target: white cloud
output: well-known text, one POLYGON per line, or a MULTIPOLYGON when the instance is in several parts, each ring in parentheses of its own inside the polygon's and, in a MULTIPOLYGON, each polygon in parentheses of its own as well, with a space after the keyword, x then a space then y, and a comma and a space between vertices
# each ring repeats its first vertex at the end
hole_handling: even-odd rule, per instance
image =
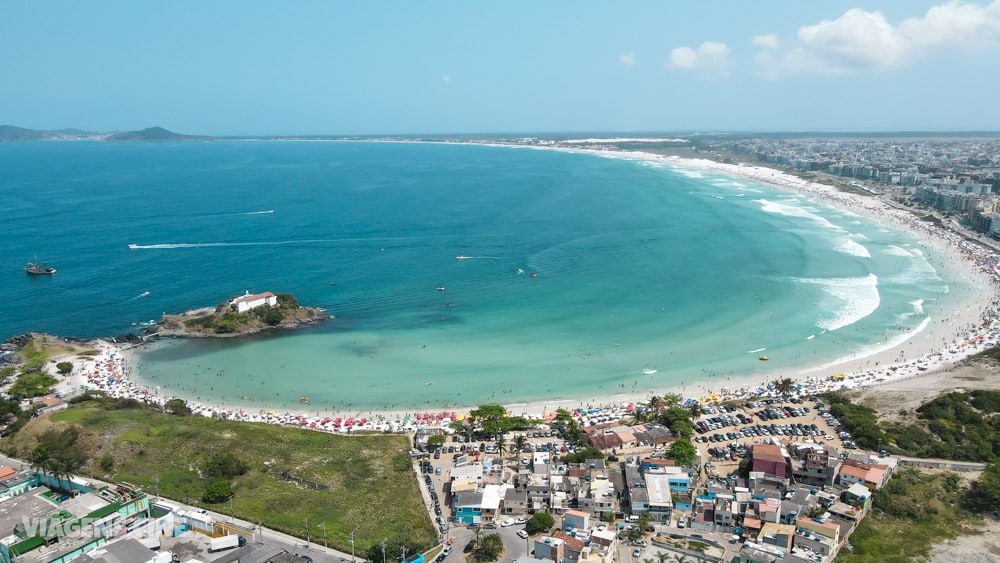
POLYGON ((710 74, 728 75, 728 69, 730 50, 726 44, 718 42, 705 41, 695 50, 686 46, 674 48, 670 53, 668 68, 674 70, 684 70, 699 71, 710 74))
POLYGON ((618 58, 621 64, 626 67, 631 67, 635 66, 636 62, 636 56, 635 52, 631 52, 627 54, 621 54, 618 58))
MULTIPOLYGON (((817 73, 844 73, 868 69, 890 69, 906 65, 935 50, 962 50, 972 52, 1000 48, 1000 0, 994 0, 988 5, 965 3, 956 0, 930 8, 924 16, 909 18, 894 26, 879 12, 871 12, 857 8, 849 10, 838 18, 800 27, 794 39, 788 41, 785 49, 773 52, 763 51, 758 54, 757 60, 763 73, 770 76, 792 73, 810 72, 817 73)), ((764 38, 774 36, 759 36, 754 38, 754 43, 764 48, 775 50, 764 38)))
POLYGON ((780 45, 780 40, 776 34, 766 34, 753 37, 752 41, 756 45, 766 49, 777 49, 780 45))

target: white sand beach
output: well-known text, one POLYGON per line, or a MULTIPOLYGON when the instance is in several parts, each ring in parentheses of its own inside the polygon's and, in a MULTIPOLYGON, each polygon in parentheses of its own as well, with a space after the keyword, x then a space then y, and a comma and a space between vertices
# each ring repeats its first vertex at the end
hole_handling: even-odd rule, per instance
MULTIPOLYGON (((996 252, 970 242, 955 233, 918 220, 909 212, 893 207, 878 198, 842 192, 831 186, 810 182, 775 169, 638 153, 625 154, 689 169, 705 170, 768 184, 817 197, 827 204, 872 218, 892 228, 909 230, 925 245, 937 248, 935 255, 947 257, 933 267, 961 273, 980 288, 973 301, 942 318, 929 319, 915 334, 904 334, 877 345, 865 356, 850 356, 796 373, 781 373, 796 380, 799 394, 808 395, 834 389, 848 389, 919 377, 949 369, 958 362, 996 344, 1000 330, 997 294, 998 269, 996 252)), ((424 426, 446 425, 463 415, 462 411, 402 412, 367 411, 361 412, 327 412, 311 410, 306 400, 297 411, 281 412, 226 405, 188 403, 200 415, 300 426, 337 432, 358 431, 412 430, 424 426)), ((676 393, 689 402, 710 402, 773 395, 768 383, 776 378, 733 376, 722 386, 712 386, 706 381, 642 392, 559 401, 545 400, 507 405, 510 414, 541 418, 559 408, 582 412, 592 411, 619 416, 653 395, 676 393)), ((158 389, 136 383, 132 376, 132 360, 128 346, 103 340, 93 342, 100 354, 84 360, 60 386, 62 392, 84 389, 101 389, 116 397, 128 397, 160 404, 173 397, 162 396, 158 389)))

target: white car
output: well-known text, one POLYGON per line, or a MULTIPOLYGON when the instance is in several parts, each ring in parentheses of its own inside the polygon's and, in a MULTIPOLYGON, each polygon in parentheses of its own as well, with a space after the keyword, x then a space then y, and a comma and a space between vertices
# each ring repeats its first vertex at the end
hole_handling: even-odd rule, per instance
POLYGON ((517 517, 514 521, 514 523, 519 525, 521 524, 525 524, 528 520, 524 517, 517 517))
POLYGON ((518 537, 523 538, 521 539, 526 539, 530 536, 529 535, 524 529, 522 529, 517 532, 518 537))
POLYGON ((503 527, 508 527, 514 525, 514 520, 509 518, 500 522, 500 526, 503 527))

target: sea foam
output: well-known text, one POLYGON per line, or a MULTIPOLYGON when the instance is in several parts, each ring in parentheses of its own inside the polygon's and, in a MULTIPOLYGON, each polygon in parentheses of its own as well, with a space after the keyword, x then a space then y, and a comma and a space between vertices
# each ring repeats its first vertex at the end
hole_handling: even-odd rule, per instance
POLYGON ((867 248, 859 243, 849 238, 845 238, 838 241, 834 248, 837 251, 846 254, 859 257, 867 258, 871 258, 871 254, 867 248))
POLYGON ((829 331, 837 330, 855 323, 870 315, 878 309, 880 302, 880 295, 878 289, 878 279, 876 275, 870 273, 867 277, 851 278, 833 278, 829 279, 799 278, 798 281, 818 286, 828 295, 836 299, 840 304, 830 317, 820 319, 816 324, 819 328, 829 331))
POLYGON ((791 217, 802 218, 807 219, 832 230, 842 231, 843 229, 835 225, 825 218, 811 212, 804 208, 786 203, 782 203, 771 201, 764 199, 756 200, 757 203, 761 204, 761 210, 768 213, 776 214, 791 217))

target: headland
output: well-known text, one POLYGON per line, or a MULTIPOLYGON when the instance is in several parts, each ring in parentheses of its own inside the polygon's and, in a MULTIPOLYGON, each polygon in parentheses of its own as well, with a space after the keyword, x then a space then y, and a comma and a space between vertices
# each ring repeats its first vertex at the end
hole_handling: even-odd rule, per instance
POLYGON ((160 322, 146 328, 144 332, 149 338, 164 337, 191 337, 224 338, 240 337, 283 329, 293 329, 316 324, 332 316, 317 308, 300 306, 292 294, 267 292, 251 295, 248 290, 244 295, 232 297, 214 307, 206 307, 187 311, 178 315, 164 314, 160 322))

